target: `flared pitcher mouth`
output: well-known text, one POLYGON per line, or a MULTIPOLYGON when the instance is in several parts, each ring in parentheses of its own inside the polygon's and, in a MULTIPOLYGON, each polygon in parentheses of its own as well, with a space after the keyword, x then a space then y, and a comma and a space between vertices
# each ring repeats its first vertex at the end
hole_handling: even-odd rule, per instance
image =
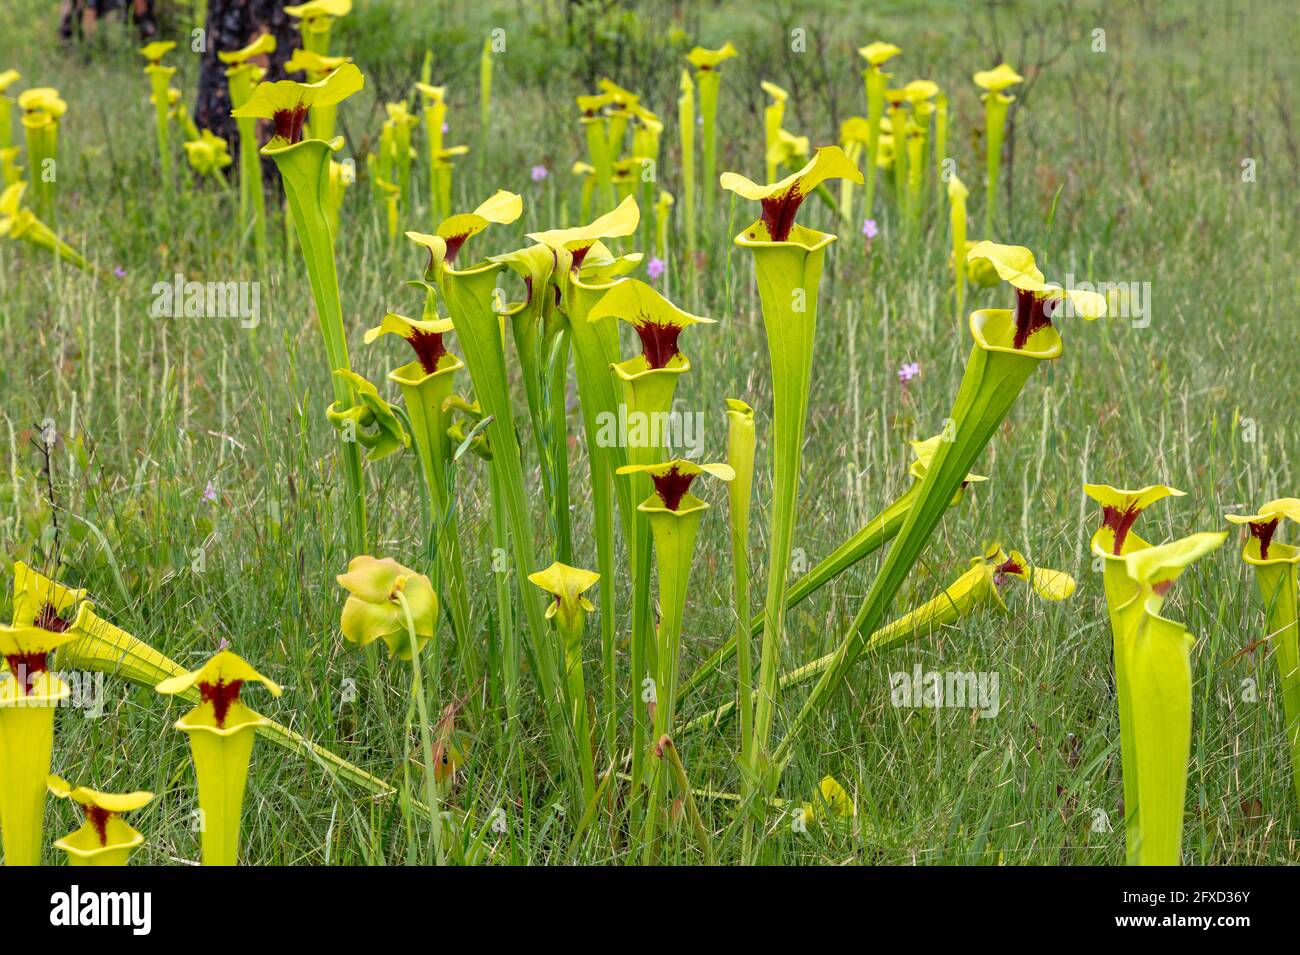
POLYGON ((977 346, 985 351, 1005 353, 1038 360, 1050 360, 1058 358, 1062 352, 1062 339, 1054 326, 1046 325, 1035 330, 1026 341, 1024 347, 1016 348, 1014 343, 1016 333, 1013 309, 978 309, 969 314, 969 328, 977 346))
POLYGON ((772 240, 767 226, 760 217, 735 236, 734 243, 739 247, 769 249, 787 247, 809 253, 820 251, 836 240, 837 236, 795 224, 791 228, 787 239, 783 241, 772 240))

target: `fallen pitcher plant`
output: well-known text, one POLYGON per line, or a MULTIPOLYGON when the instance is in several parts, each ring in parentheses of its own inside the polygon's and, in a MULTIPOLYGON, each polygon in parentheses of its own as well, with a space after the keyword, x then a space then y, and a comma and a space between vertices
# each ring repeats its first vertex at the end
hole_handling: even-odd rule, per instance
MULTIPOLYGON (((1026 581, 1040 598, 1056 602, 1064 601, 1072 595, 1076 587, 1074 579, 1064 572, 1033 566, 1017 551, 1006 552, 994 543, 981 555, 970 560, 970 568, 938 595, 904 616, 875 631, 866 643, 866 653, 879 653, 925 636, 989 607, 1005 616, 1010 613, 1000 591, 1011 578, 1026 581)), ((833 662, 834 654, 829 654, 781 675, 779 683, 782 690, 809 681, 823 672, 833 662)), ((678 731, 679 738, 698 730, 716 726, 733 715, 737 703, 732 701, 692 719, 678 731)))
MULTIPOLYGON (((917 497, 925 471, 943 435, 939 435, 922 441, 910 441, 913 459, 908 472, 912 481, 907 490, 864 524, 862 528, 796 581, 788 590, 785 607, 787 612, 811 596, 846 570, 876 551, 897 534, 917 497)), ((693 692, 706 681, 721 674, 723 665, 737 653, 738 638, 734 635, 698 667, 682 688, 683 695, 693 692)), ((970 484, 986 481, 987 477, 969 472, 950 502, 950 506, 955 506, 963 499, 965 488, 970 484)), ((760 613, 751 618, 748 634, 753 637, 762 631, 765 615, 760 613)))

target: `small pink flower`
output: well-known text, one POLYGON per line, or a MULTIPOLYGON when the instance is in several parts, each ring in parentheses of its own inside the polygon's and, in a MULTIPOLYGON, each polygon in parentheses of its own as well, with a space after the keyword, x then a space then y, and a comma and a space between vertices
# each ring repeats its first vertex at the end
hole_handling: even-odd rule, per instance
POLYGON ((449 132, 449 126, 448 122, 444 121, 442 125, 441 129, 444 134, 449 132))
POLYGON ((862 233, 868 240, 875 238, 878 234, 878 227, 875 220, 869 218, 864 220, 862 228, 862 233))
POLYGON ((118 278, 124 278, 127 274, 126 270, 120 265, 114 266, 113 272, 114 276, 118 278))
POLYGON ((215 503, 218 499, 218 495, 217 490, 213 482, 209 480, 202 494, 202 499, 210 503, 215 503))
POLYGON ((901 384, 905 385, 920 374, 920 370, 919 363, 915 362, 905 363, 899 367, 897 374, 901 384))
POLYGON ((660 278, 666 270, 666 264, 663 259, 656 257, 652 257, 647 264, 647 274, 651 280, 656 280, 660 278))
POLYGON ((531 170, 531 178, 534 183, 539 183, 546 179, 549 175, 549 171, 545 165, 534 165, 531 170))

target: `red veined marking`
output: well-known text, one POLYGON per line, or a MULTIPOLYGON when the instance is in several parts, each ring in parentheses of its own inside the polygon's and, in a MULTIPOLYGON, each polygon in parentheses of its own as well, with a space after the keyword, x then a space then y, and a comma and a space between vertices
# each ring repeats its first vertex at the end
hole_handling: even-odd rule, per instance
POLYGON ((667 509, 677 511, 682 499, 688 491, 693 481, 697 475, 684 473, 680 471, 677 465, 672 465, 667 472, 651 475, 656 492, 667 509))
POLYGON ((273 119, 276 136, 286 139, 292 144, 301 143, 303 136, 303 126, 308 113, 308 107, 305 103, 299 102, 292 108, 288 109, 276 110, 273 115, 273 119))
POLYGON ((671 359, 680 353, 677 342, 683 326, 654 321, 644 314, 637 316, 634 326, 642 345, 642 352, 650 369, 661 369, 667 366, 671 359))
POLYGON ((413 328, 407 340, 413 348, 422 367, 427 374, 432 374, 436 372, 440 360, 447 351, 441 333, 429 332, 413 328))
POLYGON ((762 210, 762 218, 772 241, 781 242, 787 241, 790 232, 794 224, 794 217, 804 198, 797 184, 781 195, 761 200, 762 210))
POLYGON ((83 807, 86 819, 96 831, 101 846, 107 846, 107 826, 109 819, 115 814, 99 806, 91 804, 83 807))
POLYGON ((1128 533, 1141 511, 1140 507, 1132 506, 1122 511, 1116 507, 1103 506, 1103 526, 1112 529, 1114 536, 1113 555, 1121 555, 1122 547, 1128 533))
POLYGON ((1017 289, 1017 300, 1015 310, 1015 322, 1016 328, 1012 347, 1018 350, 1023 348, 1032 334, 1042 328, 1051 326, 1051 318, 1047 311, 1047 299, 1037 297, 1033 292, 1017 289))
POLYGON ((46 602, 36 616, 33 624, 40 628, 51 632, 60 633, 67 631, 70 627, 71 623, 63 619, 52 603, 46 602))
POLYGON ((453 262, 461 247, 469 236, 469 231, 455 235, 449 236, 444 238, 446 249, 444 259, 447 262, 453 262))
POLYGON ((1275 518, 1271 521, 1253 522, 1249 524, 1251 534, 1259 541, 1261 559, 1268 559, 1268 551, 1275 532, 1280 522, 1280 518, 1275 518))
POLYGON ((204 682, 199 684, 202 701, 212 703, 215 721, 218 728, 223 728, 231 705, 238 701, 243 680, 235 680, 228 683, 222 678, 215 683, 204 682))
POLYGON ((11 674, 17 679, 22 687, 24 695, 30 695, 33 691, 34 680, 39 673, 44 672, 48 669, 48 651, 35 650, 26 653, 12 654, 5 655, 11 674))

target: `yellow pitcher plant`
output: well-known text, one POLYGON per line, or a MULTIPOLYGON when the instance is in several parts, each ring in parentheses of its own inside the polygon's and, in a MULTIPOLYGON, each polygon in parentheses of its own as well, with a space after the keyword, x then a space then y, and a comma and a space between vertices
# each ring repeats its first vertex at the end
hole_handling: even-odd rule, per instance
POLYGON ((22 77, 16 69, 7 69, 0 72, 0 150, 10 149, 14 144, 13 140, 12 117, 16 101, 13 97, 8 95, 8 89, 22 77))
POLYGON ((873 215, 876 174, 879 156, 879 141, 881 122, 884 117, 884 96, 888 81, 892 75, 883 71, 882 66, 888 61, 902 52, 898 46, 882 41, 876 41, 858 49, 858 53, 869 64, 863 71, 867 109, 866 119, 868 132, 864 215, 869 218, 873 215))
POLYGON ((586 618, 595 608, 584 593, 601 580, 599 574, 555 561, 547 568, 529 575, 529 581, 553 597, 546 610, 546 616, 554 622, 563 650, 565 683, 568 699, 569 714, 581 771, 585 801, 589 804, 595 796, 595 786, 591 732, 583 670, 583 649, 582 642, 586 618))
MULTIPOLYGON (((259 265, 264 266, 268 252, 265 200, 256 118, 236 118, 239 143, 240 219, 245 228, 252 227, 254 244, 259 265)), ((254 60, 263 59, 276 50, 276 38, 267 31, 239 50, 218 52, 218 59, 228 67, 225 72, 232 108, 244 107, 258 83, 262 81, 266 71, 264 65, 254 60)))
MULTIPOLYGON (((727 482, 736 475, 728 464, 698 464, 680 458, 656 464, 631 464, 619 468, 618 474, 649 476, 653 492, 637 507, 647 516, 653 541, 658 575, 660 618, 655 641, 653 711, 654 739, 672 735, 674 727, 683 614, 699 523, 710 505, 689 492, 694 480, 703 473, 727 482)), ((659 811, 666 791, 668 774, 661 765, 651 782, 651 800, 644 820, 643 839, 644 861, 649 862, 653 857, 659 811)))
POLYGON ((352 0, 310 0, 302 4, 286 6, 283 12, 299 20, 299 28, 304 49, 321 56, 329 55, 330 35, 334 20, 349 14, 353 5, 352 0))
MULTIPOLYGON (((364 78, 354 64, 344 64, 319 83, 307 84, 285 81, 259 84, 244 105, 232 111, 234 118, 270 119, 276 133, 261 151, 274 159, 281 174, 294 227, 301 248, 331 371, 351 371, 342 314, 334 251, 335 236, 328 210, 331 154, 342 145, 342 140, 304 139, 304 128, 309 110, 315 106, 337 104, 364 87, 364 78)), ((343 442, 342 450, 347 494, 349 548, 354 554, 365 550, 366 524, 364 492, 358 443, 343 442)), ((333 375, 334 401, 345 408, 354 402, 346 377, 333 375)))
POLYGON ((755 708, 755 758, 766 749, 774 712, 780 648, 784 645, 784 614, 811 379, 818 293, 826 249, 836 237, 795 224, 795 216, 805 197, 829 178, 848 178, 861 183, 861 173, 837 146, 820 147, 809 164, 777 183, 762 186, 734 173, 723 173, 721 186, 761 205, 761 216, 735 236, 735 244, 754 253, 755 269, 773 378, 773 501, 765 621, 755 708))
MULTIPOLYGON (((17 97, 22 116, 21 121, 24 128, 29 173, 33 187, 33 204, 36 215, 52 226, 55 222, 55 185, 57 178, 58 134, 60 123, 69 108, 56 89, 47 86, 26 89, 17 97)), ((166 84, 163 89, 164 111, 166 84)))
POLYGON ((721 76, 719 65, 738 54, 735 48, 729 40, 721 47, 713 50, 698 46, 687 53, 687 58, 695 69, 695 79, 699 92, 700 115, 702 122, 702 151, 701 155, 703 187, 702 203, 706 221, 712 223, 717 190, 716 169, 717 117, 719 88, 721 76))
POLYGON ((41 854, 46 784, 53 749, 55 709, 71 695, 71 689, 51 668, 51 655, 61 646, 77 638, 75 627, 83 621, 88 605, 81 601, 85 591, 64 591, 39 609, 33 621, 8 626, 0 625, 0 653, 8 668, 0 686, 0 831, 7 866, 38 866, 41 854))
POLYGON ((201 830, 202 864, 233 867, 238 861, 242 808, 252 750, 258 727, 270 721, 245 705, 239 697, 245 683, 261 683, 274 697, 282 694, 278 684, 259 673, 238 655, 222 649, 200 668, 159 682, 154 689, 162 695, 185 695, 197 687, 200 702, 176 722, 175 727, 188 735, 197 783, 201 830))
POLYGON ((1225 519, 1234 524, 1246 526, 1248 536, 1242 550, 1242 559, 1253 568, 1258 589, 1265 612, 1267 637, 1277 664, 1281 688, 1286 737, 1292 770, 1293 789, 1300 802, 1300 640, 1297 616, 1297 568, 1300 564, 1300 546, 1275 540, 1275 535, 1284 519, 1300 524, 1300 498, 1291 497, 1268 501, 1252 515, 1226 514, 1225 519))
POLYGON ((146 59, 145 73, 150 83, 155 114, 155 122, 161 174, 165 185, 171 183, 171 157, 169 139, 168 99, 167 94, 171 79, 176 71, 175 67, 163 65, 162 57, 177 46, 174 41, 155 41, 140 49, 138 53, 146 59))
POLYGON ((1192 726, 1192 675, 1190 653, 1195 641, 1183 625, 1159 615, 1175 579, 1192 563, 1221 546, 1227 532, 1194 534, 1170 543, 1138 549, 1123 555, 1126 593, 1115 595, 1125 602, 1116 604, 1108 592, 1108 608, 1115 628, 1116 651, 1127 674, 1129 735, 1132 759, 1122 763, 1126 791, 1131 787, 1139 805, 1135 815, 1126 811, 1127 862, 1132 865, 1179 865, 1192 726))
POLYGON ((71 800, 81 807, 84 817, 84 825, 52 844, 65 853, 70 866, 123 866, 127 864, 131 852, 144 843, 144 836, 124 821, 120 816, 144 807, 154 798, 153 793, 145 791, 117 794, 101 792, 84 786, 73 787, 59 775, 50 774, 47 780, 48 791, 57 797, 71 800))
POLYGON ((981 97, 985 108, 986 176, 986 191, 984 232, 986 236, 994 235, 994 219, 998 179, 1008 110, 1015 97, 1004 92, 1009 88, 1022 82, 1023 78, 1008 64, 1004 62, 991 70, 975 72, 973 82, 984 91, 981 97))

